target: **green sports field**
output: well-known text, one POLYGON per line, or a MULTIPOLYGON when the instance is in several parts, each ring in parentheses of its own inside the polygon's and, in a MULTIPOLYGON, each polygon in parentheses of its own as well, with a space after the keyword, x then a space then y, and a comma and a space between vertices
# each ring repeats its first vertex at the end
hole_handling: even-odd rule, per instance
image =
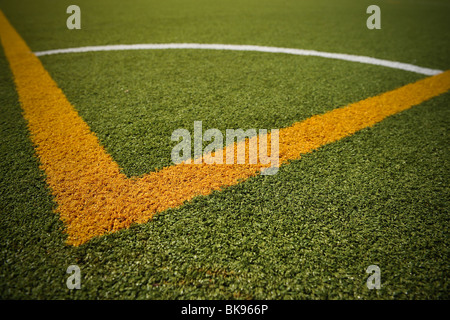
MULTIPOLYGON (((450 151, 450 94, 444 93, 349 136, 314 150, 281 166, 276 175, 259 175, 205 196, 199 196, 176 207, 161 211, 147 222, 104 234, 75 247, 67 242, 66 226, 57 213, 58 205, 33 144, 4 47, 0 52, 0 260, 0 299, 274 299, 450 299, 450 246, 450 151), (69 265, 77 265, 81 272, 81 289, 70 289, 66 286, 69 265), (368 289, 368 266, 377 264, 381 272, 381 289, 368 289)), ((194 121, 203 121, 203 129, 282 129, 320 114, 373 97, 428 77, 424 74, 376 65, 320 57, 244 51, 178 49, 174 50, 132 50, 68 53, 38 56, 43 66, 125 175, 132 180, 174 165, 170 154, 177 142, 171 140, 171 133, 178 128, 194 130, 194 121)), ((0 9, 33 52, 91 46, 184 43, 249 45, 310 50, 370 57, 444 71, 450 69, 450 3, 445 0, 387 0, 383 1, 327 0, 164 0, 76 0, 0 0, 0 9), (68 30, 66 8, 74 3, 81 8, 81 29, 68 30), (366 7, 374 4, 381 8, 381 29, 368 30, 366 7)))

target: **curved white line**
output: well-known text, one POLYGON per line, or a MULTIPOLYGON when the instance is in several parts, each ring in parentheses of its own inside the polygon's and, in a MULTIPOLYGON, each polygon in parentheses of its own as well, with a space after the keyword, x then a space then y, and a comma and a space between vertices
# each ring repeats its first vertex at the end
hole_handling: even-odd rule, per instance
POLYGON ((305 56, 313 56, 334 59, 357 62, 366 64, 377 65, 397 69, 413 72, 425 75, 435 75, 443 72, 442 70, 438 70, 420 67, 410 64, 374 58, 370 57, 345 54, 324 52, 312 50, 308 50, 289 48, 274 47, 250 45, 209 44, 189 43, 170 43, 166 44, 142 44, 120 45, 91 46, 74 48, 60 49, 35 52, 35 56, 40 56, 67 53, 77 53, 86 52, 107 51, 130 50, 150 50, 173 49, 196 49, 219 50, 244 51, 264 52, 275 53, 280 53, 305 56))

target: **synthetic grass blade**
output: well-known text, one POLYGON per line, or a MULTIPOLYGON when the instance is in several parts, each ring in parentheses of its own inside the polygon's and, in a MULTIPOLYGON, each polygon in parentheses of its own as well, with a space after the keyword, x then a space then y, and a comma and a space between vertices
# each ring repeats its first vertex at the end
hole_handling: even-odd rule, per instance
MULTIPOLYGON (((233 185, 258 173, 264 166, 260 164, 230 165, 182 164, 165 168, 138 178, 129 179, 121 172, 118 165, 100 144, 98 139, 73 107, 37 58, 0 11, 0 34, 2 43, 14 77, 17 91, 41 165, 58 206, 57 211, 67 227, 68 244, 80 245, 93 237, 125 228, 134 223, 145 223, 156 213, 172 207, 176 207, 198 195, 206 195, 225 186, 233 185)), ((281 130, 279 139, 280 163, 285 163, 330 142, 336 141, 375 124, 387 117, 419 104, 450 89, 450 72, 448 71, 394 90, 306 120, 281 130)))

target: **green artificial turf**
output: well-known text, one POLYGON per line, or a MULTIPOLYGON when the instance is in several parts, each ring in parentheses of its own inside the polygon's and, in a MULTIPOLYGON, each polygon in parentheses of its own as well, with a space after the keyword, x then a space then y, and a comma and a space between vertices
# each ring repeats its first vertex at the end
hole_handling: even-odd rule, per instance
POLYGON ((193 138, 194 121, 202 120, 203 130, 216 128, 225 134, 226 129, 263 129, 284 128, 307 118, 393 89, 418 80, 424 76, 408 72, 326 59, 261 53, 223 52, 199 50, 168 50, 156 51, 94 53, 42 57, 45 65, 71 101, 99 138, 102 143, 128 176, 137 176, 172 165, 171 150, 179 142, 170 140, 172 132, 179 128, 189 129, 193 138))
POLYGON ((168 0, 164 1, 132 0, 127 1, 109 0, 79 0, 75 3, 81 8, 82 21, 81 30, 67 30, 66 25, 66 8, 75 2, 66 0, 18 0, 14 1, 0 0, 0 7, 13 22, 16 28, 34 51, 71 47, 126 43, 156 43, 185 42, 247 44, 289 47, 363 55, 421 65, 432 68, 446 68, 450 63, 449 47, 450 35, 447 31, 450 26, 448 15, 450 5, 447 0, 364 0, 360 1, 348 0, 333 1, 327 0, 225 0, 168 0), (381 7, 381 30, 367 30, 366 21, 369 16, 366 12, 367 7, 373 3, 381 7))
MULTIPOLYGON (((179 208, 167 210, 149 222, 73 247, 65 245, 64 226, 52 209, 56 207, 35 156, 6 59, 0 51, 0 180, 0 298, 5 299, 449 299, 449 94, 444 94, 340 141, 324 147, 282 167, 275 176, 260 176, 206 197, 199 197, 179 208), (381 290, 367 290, 365 269, 372 264, 381 266, 381 290), (81 290, 66 289, 67 266, 77 264, 82 274, 81 290)), ((43 64, 128 177, 141 175, 170 164, 171 132, 181 127, 191 130, 196 119, 204 121, 203 128, 282 128, 309 117, 407 84, 424 76, 402 71, 333 60, 273 54, 177 50, 90 53, 42 57, 43 64)), ((382 30, 369 31, 365 26, 367 2, 337 1, 189 1, 77 1, 82 10, 82 30, 69 31, 65 27, 67 1, 26 1, 8 2, 0 0, 0 8, 34 51, 102 44, 190 42, 270 45, 366 55, 446 70, 450 61, 447 31, 449 6, 445 1, 377 1, 382 9, 382 30)))

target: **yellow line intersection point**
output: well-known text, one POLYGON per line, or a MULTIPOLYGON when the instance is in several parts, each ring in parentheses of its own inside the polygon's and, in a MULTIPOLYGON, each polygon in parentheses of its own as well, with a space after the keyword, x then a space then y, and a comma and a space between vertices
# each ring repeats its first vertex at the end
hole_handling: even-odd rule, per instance
MULTIPOLYGON (((57 212, 67 228, 68 244, 79 245, 94 237, 125 228, 134 223, 145 223, 158 212, 178 206, 198 195, 206 195, 223 187, 230 186, 257 174, 266 165, 258 164, 231 164, 178 164, 146 175, 140 178, 128 178, 121 172, 118 165, 100 144, 98 139, 67 99, 38 59, 0 11, 0 35, 6 56, 10 64, 19 98, 35 149, 57 204, 57 212)), ((279 131, 279 146, 280 164, 285 163, 328 143, 336 141, 377 123, 389 116, 410 108, 449 90, 450 86, 450 70, 399 88, 323 114, 317 115, 279 131)))

